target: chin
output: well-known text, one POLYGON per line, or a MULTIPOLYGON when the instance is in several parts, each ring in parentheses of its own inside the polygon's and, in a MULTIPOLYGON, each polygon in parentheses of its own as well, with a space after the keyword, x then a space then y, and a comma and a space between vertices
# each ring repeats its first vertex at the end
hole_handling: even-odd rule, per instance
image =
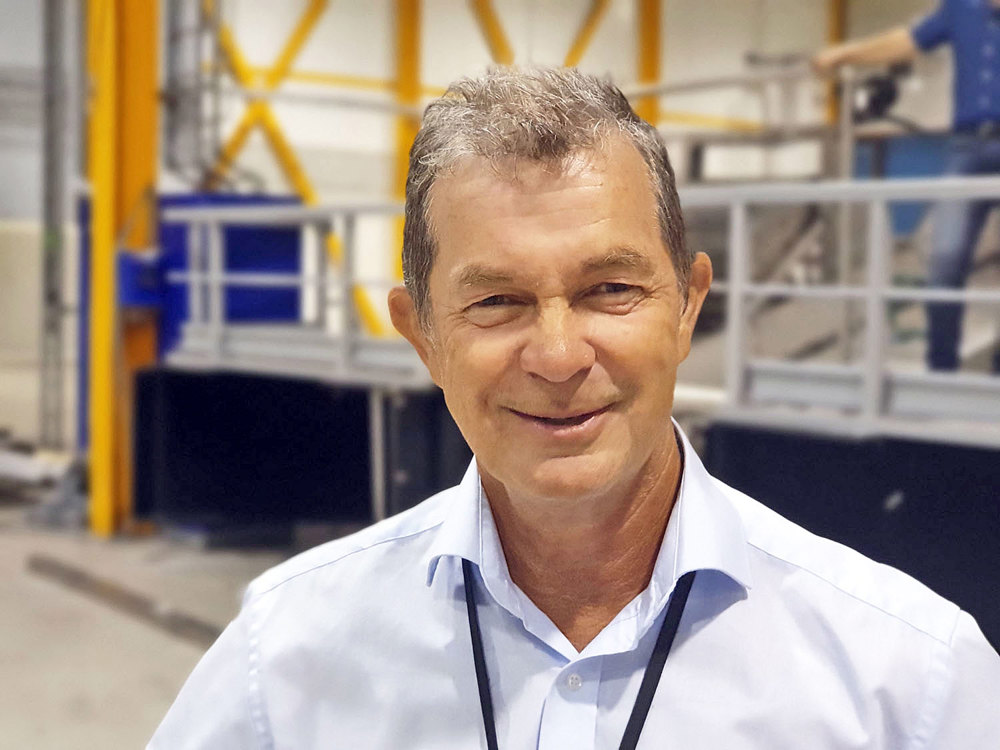
POLYGON ((527 494, 555 499, 569 499, 601 494, 617 483, 614 479, 623 479, 626 472, 626 465, 620 456, 617 460, 591 455, 578 455, 543 459, 534 466, 527 481, 523 486, 527 494))

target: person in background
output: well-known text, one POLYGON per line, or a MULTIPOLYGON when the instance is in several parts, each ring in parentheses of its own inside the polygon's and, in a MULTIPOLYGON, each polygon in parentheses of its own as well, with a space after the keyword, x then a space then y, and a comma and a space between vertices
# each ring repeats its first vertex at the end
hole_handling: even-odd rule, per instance
MULTIPOLYGON (((911 27, 899 27, 864 39, 831 46, 815 55, 812 60, 815 71, 827 75, 846 64, 867 65, 889 64, 908 61, 943 44, 950 45, 954 61, 953 102, 953 134, 947 148, 945 175, 983 175, 1000 173, 1000 0, 942 0, 938 7, 911 27)), ((971 268, 978 239, 988 214, 997 201, 943 201, 937 206, 927 284, 930 288, 959 289, 964 287, 971 268)), ((928 328, 927 363, 935 370, 956 370, 959 366, 959 349, 964 308, 960 303, 937 303, 927 304, 928 328)), ((993 358, 993 371, 1000 371, 1000 349, 993 358)))
POLYGON ((251 748, 383 750, 612 750, 616 748, 987 750, 1000 738, 1000 659, 969 615, 906 575, 799 527, 709 475, 671 413, 678 365, 689 353, 693 330, 713 276, 708 255, 688 251, 674 175, 661 137, 611 84, 571 69, 500 69, 455 83, 428 108, 410 154, 403 250, 404 280, 388 297, 392 322, 420 355, 475 456, 461 483, 399 515, 304 553, 266 572, 249 586, 242 610, 196 667, 150 744, 154 750, 240 750, 251 748))

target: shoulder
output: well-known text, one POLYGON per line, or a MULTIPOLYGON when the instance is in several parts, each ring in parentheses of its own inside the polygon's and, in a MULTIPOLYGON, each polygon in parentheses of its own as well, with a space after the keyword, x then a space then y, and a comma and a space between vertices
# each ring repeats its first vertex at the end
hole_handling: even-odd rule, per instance
POLYGON ((754 567, 755 583, 782 585, 782 596, 797 598, 812 608, 816 616, 843 617, 849 615, 852 621, 875 627, 904 628, 943 644, 950 643, 960 612, 960 608, 910 576, 891 566, 879 563, 844 545, 813 534, 746 495, 716 480, 717 484, 742 517, 754 567))
POLYGON ((293 557, 258 576, 248 587, 245 602, 271 594, 301 583, 309 585, 319 578, 326 582, 357 572, 359 567, 375 572, 389 560, 416 565, 435 531, 444 519, 457 487, 452 487, 431 497, 412 508, 348 536, 325 543, 293 557))

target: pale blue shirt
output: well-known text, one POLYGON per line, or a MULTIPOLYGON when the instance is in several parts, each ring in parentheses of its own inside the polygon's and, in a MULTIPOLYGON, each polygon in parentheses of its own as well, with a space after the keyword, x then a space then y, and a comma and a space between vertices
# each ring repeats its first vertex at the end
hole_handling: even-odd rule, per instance
POLYGON ((1000 747, 1000 660, 969 615, 905 575, 833 542, 818 538, 708 475, 685 438, 682 485, 648 586, 580 653, 512 581, 474 462, 461 483, 395 518, 304 553, 261 575, 248 589, 242 610, 193 672, 150 744, 155 750, 324 749, 365 750, 412 748, 468 750, 485 746, 459 561, 469 559, 478 571, 476 587, 501 750, 617 749, 672 588, 684 572, 699 571, 641 737, 638 748, 809 750, 858 748, 972 750, 1000 747))

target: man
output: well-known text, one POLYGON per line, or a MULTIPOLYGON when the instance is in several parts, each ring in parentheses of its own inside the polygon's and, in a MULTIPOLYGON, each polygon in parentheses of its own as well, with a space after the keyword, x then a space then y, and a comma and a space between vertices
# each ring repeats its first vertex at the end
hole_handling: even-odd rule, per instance
POLYGON ((150 745, 155 748, 505 748, 983 748, 996 746, 1000 661, 969 616, 906 576, 812 535, 710 477, 670 416, 677 364, 684 359, 712 274, 707 255, 687 253, 674 177, 656 129, 638 119, 618 89, 574 70, 496 70, 479 79, 460 81, 428 108, 411 153, 404 244, 405 287, 391 291, 392 321, 421 355, 476 457, 462 482, 401 515, 287 561, 250 584, 242 611, 197 667, 150 745))
MULTIPOLYGON (((946 175, 980 175, 1000 173, 1000 0, 942 0, 936 10, 910 28, 901 27, 858 41, 832 46, 813 57, 813 66, 819 73, 828 74, 845 64, 882 64, 908 61, 945 43, 950 44, 954 59, 954 135, 948 146, 944 170, 946 175)), ((969 202, 942 202, 936 209, 932 251, 928 271, 928 286, 935 288, 957 289, 964 287, 971 268, 977 241, 989 211, 997 202, 984 200, 969 202)), ((963 305, 954 303, 931 303, 927 305, 928 321, 927 361, 930 368, 938 370, 958 369, 963 305)), ((1000 348, 994 353, 993 369, 1000 372, 1000 352, 1000 348)))

